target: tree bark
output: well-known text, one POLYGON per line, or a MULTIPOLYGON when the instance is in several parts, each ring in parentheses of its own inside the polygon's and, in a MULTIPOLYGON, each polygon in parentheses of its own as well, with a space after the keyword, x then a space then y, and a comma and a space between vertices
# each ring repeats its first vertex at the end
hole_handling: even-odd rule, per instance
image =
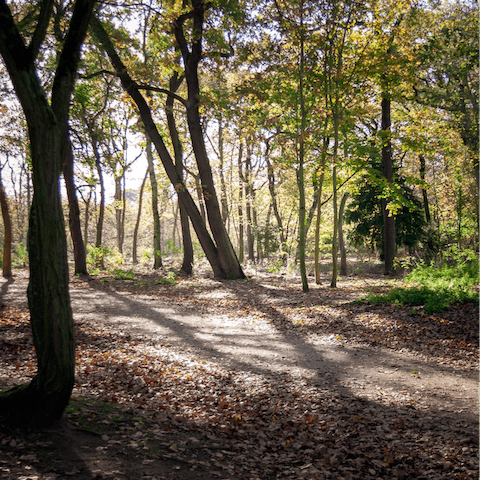
POLYGON ((253 196, 252 173, 251 157, 252 153, 251 148, 247 140, 247 147, 245 167, 245 175, 243 179, 243 183, 245 187, 246 210, 247 228, 246 232, 247 236, 247 247, 248 259, 253 263, 255 263, 255 248, 254 250, 256 235, 254 226, 253 211, 253 196))
POLYGON ((315 238, 315 250, 314 257, 315 278, 316 284, 320 284, 320 231, 322 207, 322 194, 325 175, 325 170, 327 155, 327 150, 331 139, 327 136, 326 132, 329 120, 326 116, 323 135, 321 158, 319 168, 317 171, 317 176, 320 172, 320 177, 316 180, 317 186, 317 192, 318 198, 316 208, 315 238))
MULTIPOLYGON (((96 231, 96 239, 95 246, 97 249, 102 248, 102 243, 103 229, 105 210, 105 189, 104 185, 103 172, 101 162, 100 153, 98 149, 98 144, 97 140, 96 135, 92 128, 90 132, 92 143, 92 147, 94 151, 95 159, 95 163, 97 171, 99 177, 100 187, 100 198, 99 215, 97 220, 96 231)), ((104 257, 102 253, 98 262, 96 266, 103 269, 105 268, 104 257)))
POLYGON ((332 242, 332 271, 331 288, 337 288, 338 266, 338 210, 337 187, 337 173, 338 151, 339 122, 338 107, 338 101, 334 106, 333 117, 334 135, 333 158, 332 176, 333 204, 333 224, 334 226, 332 242))
POLYGON ((300 112, 300 128, 298 142, 298 167, 296 173, 299 194, 299 255, 300 271, 302 282, 302 286, 304 293, 309 291, 306 269, 306 214, 305 191, 304 174, 305 152, 305 140, 306 114, 304 94, 304 75, 305 59, 304 48, 305 32, 303 19, 304 9, 304 5, 302 0, 300 8, 301 21, 300 28, 300 48, 299 71, 299 84, 298 89, 300 112))
POLYGON ((37 360, 37 373, 30 383, 0 393, 0 413, 11 421, 31 427, 42 427, 52 425, 60 419, 67 404, 74 384, 75 362, 75 352, 73 322, 68 287, 68 269, 65 227, 59 191, 59 178, 65 158, 63 141, 67 132, 70 101, 80 56, 80 48, 84 39, 95 0, 77 0, 56 69, 50 104, 38 78, 35 63, 36 57, 46 33, 52 10, 53 1, 42 1, 36 30, 28 48, 19 33, 9 9, 4 0, 0 0, 0 51, 25 114, 29 133, 34 191, 34 195, 30 214, 28 238, 30 269, 30 279, 27 293, 31 319, 31 325, 37 360))
POLYGON ((269 191, 271 199, 274 215, 277 223, 278 229, 278 233, 280 241, 280 250, 284 264, 286 261, 285 249, 286 247, 286 240, 284 230, 283 223, 278 207, 277 194, 275 186, 275 176, 274 172, 273 167, 269 159, 268 152, 268 147, 265 157, 267 168, 267 174, 269 187, 269 191))

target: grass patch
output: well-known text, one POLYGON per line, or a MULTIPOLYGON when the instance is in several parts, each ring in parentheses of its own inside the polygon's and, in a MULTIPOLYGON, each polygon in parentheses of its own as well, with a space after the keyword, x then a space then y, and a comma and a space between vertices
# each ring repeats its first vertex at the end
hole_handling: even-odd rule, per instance
POLYGON ((478 261, 467 264, 440 267, 426 266, 415 268, 405 279, 410 285, 394 288, 385 294, 370 294, 360 300, 361 302, 371 304, 386 303, 400 305, 423 306, 427 313, 440 312, 454 304, 472 301, 478 303, 479 299, 478 289, 473 288, 479 283, 478 261))
POLYGON ((174 285, 177 283, 175 274, 173 272, 169 272, 167 275, 160 278, 156 279, 154 283, 157 284, 170 285, 174 285))

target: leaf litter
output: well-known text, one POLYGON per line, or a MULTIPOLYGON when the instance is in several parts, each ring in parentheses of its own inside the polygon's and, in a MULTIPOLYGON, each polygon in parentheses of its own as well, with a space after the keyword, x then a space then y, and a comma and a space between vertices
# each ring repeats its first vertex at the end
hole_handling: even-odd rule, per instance
MULTIPOLYGON (((478 478, 478 402, 463 393, 464 382, 478 371, 478 313, 475 305, 459 305, 433 316, 401 307, 356 305, 351 302, 357 296, 358 282, 344 285, 337 291, 320 287, 310 294, 303 294, 299 285, 282 277, 268 276, 244 282, 222 282, 201 278, 183 280, 174 285, 156 285, 153 276, 146 275, 138 282, 72 279, 72 289, 93 295, 107 293, 98 300, 131 297, 146 304, 163 305, 206 322, 238 323, 261 338, 271 329, 298 345, 324 345, 342 352, 350 349, 358 353, 357 363, 336 366, 350 376, 336 375, 334 363, 314 376, 303 368, 246 368, 242 357, 241 368, 233 368, 217 351, 203 356, 183 339, 142 328, 143 311, 133 313, 135 323, 124 322, 99 309, 95 315, 74 306, 77 346, 77 380, 62 428, 29 436, 17 431, 0 429, 0 478, 51 479, 123 478, 342 479, 423 479, 478 478), (431 369, 455 376, 454 397, 435 385, 426 386, 421 382, 431 369), (396 364, 373 366, 366 375, 356 375, 369 348, 394 357, 396 364)), ((2 387, 20 383, 35 374, 35 363, 26 310, 12 303, 0 310, 0 356, 3 367, 0 379, 2 387)), ((204 340, 209 336, 198 330, 204 340)))

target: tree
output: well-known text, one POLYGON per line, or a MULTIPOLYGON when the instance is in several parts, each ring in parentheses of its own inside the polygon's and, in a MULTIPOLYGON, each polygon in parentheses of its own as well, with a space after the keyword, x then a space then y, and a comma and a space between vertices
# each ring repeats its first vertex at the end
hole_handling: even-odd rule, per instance
POLYGON ((0 204, 4 226, 3 260, 2 273, 4 278, 11 278, 12 276, 12 225, 7 198, 2 181, 2 175, 3 165, 0 169, 0 204))
MULTIPOLYGON (((385 250, 384 227, 382 193, 384 189, 384 181, 381 166, 381 159, 373 160, 373 166, 363 178, 361 185, 356 193, 352 195, 352 200, 345 212, 345 219, 347 223, 353 224, 353 228, 350 233, 350 238, 353 244, 359 246, 364 245, 379 253, 382 260, 384 260, 385 250)), ((403 245, 413 252, 418 244, 422 240, 424 229, 426 224, 422 205, 404 179, 396 173, 396 189, 393 193, 398 207, 396 214, 396 245, 403 245)))
POLYGON ((199 65, 203 57, 202 44, 205 16, 208 6, 204 0, 191 0, 189 11, 178 16, 173 22, 175 38, 179 47, 183 60, 185 78, 187 85, 188 97, 185 104, 187 116, 187 122, 199 173, 202 183, 203 197, 205 201, 210 228, 218 248, 218 255, 223 269, 230 279, 240 279, 245 277, 228 234, 222 218, 220 206, 216 192, 211 168, 207 152, 201 123, 199 107, 200 89, 198 71, 199 65), (191 20, 191 30, 187 32, 186 23, 191 20))
POLYGON ((415 101, 438 108, 450 113, 450 122, 456 126, 464 143, 469 149, 478 190, 479 182, 479 99, 478 79, 479 63, 479 49, 478 2, 447 3, 434 12, 418 10, 416 19, 420 24, 419 28, 426 24, 426 32, 417 44, 416 55, 418 68, 415 73, 418 81, 414 84, 415 101))
MULTIPOLYGON (((95 16, 92 21, 92 32, 97 42, 106 52, 125 90, 132 98, 138 109, 147 133, 153 142, 170 181, 174 187, 191 220, 200 243, 213 270, 215 277, 220 278, 245 278, 237 259, 237 265, 230 265, 225 257, 224 244, 215 245, 207 230, 201 214, 186 187, 184 180, 180 175, 153 120, 151 110, 142 94, 138 85, 131 77, 122 61, 115 50, 114 46, 102 24, 95 16)), ((178 99, 182 101, 181 97, 175 96, 178 99)))
POLYGON ((34 31, 23 36, 10 8, 4 0, 0 0, 0 51, 26 118, 30 141, 34 195, 30 213, 28 239, 30 270, 30 279, 27 293, 38 368, 36 376, 27 384, 0 393, 0 413, 11 421, 34 427, 41 427, 52 424, 59 420, 69 400, 74 383, 75 360, 73 322, 68 287, 68 270, 65 227, 60 199, 58 183, 65 157, 63 143, 67 137, 70 100, 74 86, 81 48, 95 4, 95 0, 76 0, 67 33, 58 58, 51 94, 47 95, 38 73, 36 60, 45 39, 54 4, 53 0, 45 0, 32 7, 38 16, 34 31), (30 44, 26 44, 26 38, 30 38, 30 44))

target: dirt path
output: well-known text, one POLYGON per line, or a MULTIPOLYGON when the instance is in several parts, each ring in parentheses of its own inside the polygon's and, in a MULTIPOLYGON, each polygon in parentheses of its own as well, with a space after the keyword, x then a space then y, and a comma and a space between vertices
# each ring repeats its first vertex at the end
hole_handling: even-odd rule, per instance
MULTIPOLYGON (((75 321, 79 322, 96 317, 98 322, 104 322, 136 334, 152 345, 169 344, 178 355, 210 360, 226 368, 261 375, 267 378, 276 378, 285 374, 298 379, 305 377, 320 385, 327 386, 333 390, 370 399, 405 403, 414 402, 417 409, 434 410, 439 414, 463 414, 471 421, 477 421, 478 405, 478 375, 476 370, 433 363, 427 358, 380 347, 352 346, 330 333, 319 332, 314 335, 301 335, 293 329, 281 332, 271 323, 254 312, 247 314, 235 310, 238 293, 234 289, 224 288, 225 283, 210 281, 206 293, 200 293, 196 301, 207 295, 214 311, 215 302, 223 302, 225 313, 206 312, 203 306, 184 305, 181 298, 177 301, 152 295, 134 295, 127 291, 120 291, 96 280, 86 283, 73 278, 71 290, 72 305, 75 321), (229 312, 228 301, 233 303, 229 312)), ((10 284, 3 293, 2 302, 26 306, 27 278, 23 277, 10 284)), ((236 287, 235 282, 226 282, 236 287)), ((256 299, 250 298, 254 305, 256 299)))
MULTIPOLYGON (((101 277, 71 280, 71 299, 77 330, 91 335, 81 339, 84 350, 95 342, 87 362, 79 360, 74 398, 111 398, 112 387, 125 389, 116 395, 132 405, 139 399, 148 421, 135 421, 130 429, 113 429, 115 412, 100 421, 113 427, 94 441, 78 431, 69 451, 59 449, 58 464, 68 456, 68 467, 77 474, 66 473, 67 463, 58 469, 73 479, 91 479, 82 472, 99 471, 103 478, 234 479, 274 478, 417 479, 478 478, 478 315, 473 307, 460 307, 438 317, 399 308, 351 305, 364 287, 357 280, 337 291, 316 287, 307 295, 288 279, 269 276, 245 282, 220 282, 209 279, 184 280, 174 286, 162 285, 154 275, 137 276, 134 280, 116 280, 112 275, 101 277), (135 438, 151 444, 158 437, 164 451, 160 457, 142 452, 135 438), (154 368, 162 388, 149 386, 154 368), (109 339, 116 344, 104 363, 99 360, 109 348, 109 339), (203 428, 206 436, 200 440, 185 432, 200 432, 203 428), (181 430, 167 430, 182 417, 181 430), (123 377, 115 383, 110 380, 123 371, 123 377), (159 360, 159 367, 149 365, 159 360)), ((26 308, 27 275, 0 284, 0 304, 26 308)), ((97 405, 79 405, 77 411, 67 415, 70 420, 100 418, 97 405)), ((16 383, 6 370, 0 381, 4 385, 16 383)))

